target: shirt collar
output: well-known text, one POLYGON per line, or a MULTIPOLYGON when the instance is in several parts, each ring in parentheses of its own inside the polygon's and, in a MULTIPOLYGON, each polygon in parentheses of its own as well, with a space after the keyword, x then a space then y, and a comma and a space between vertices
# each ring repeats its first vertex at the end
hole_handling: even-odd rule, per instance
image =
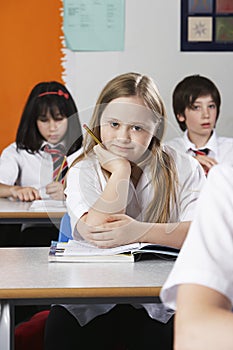
MULTIPOLYGON (((208 141, 202 148, 207 148, 216 155, 217 155, 217 138, 215 129, 214 129, 210 138, 208 141)), ((189 140, 188 136, 188 132, 187 129, 184 133, 183 139, 184 143, 184 149, 186 153, 187 151, 188 153, 189 149, 197 150, 196 146, 189 140)))
POLYGON ((56 146, 61 145, 65 147, 64 141, 62 141, 57 144, 51 144, 45 141, 43 141, 43 142, 40 149, 43 150, 44 146, 47 145, 48 145, 52 148, 56 148, 56 146))

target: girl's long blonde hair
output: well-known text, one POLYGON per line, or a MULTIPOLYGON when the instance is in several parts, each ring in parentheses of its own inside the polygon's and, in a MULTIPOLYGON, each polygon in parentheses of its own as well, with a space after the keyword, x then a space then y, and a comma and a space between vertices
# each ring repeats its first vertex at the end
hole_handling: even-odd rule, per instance
MULTIPOLYGON (((147 108, 151 110, 155 118, 155 122, 159 124, 149 147, 150 152, 146 156, 141 163, 137 165, 143 168, 146 164, 150 164, 151 172, 151 179, 154 190, 152 201, 149 203, 144 220, 147 222, 152 222, 165 223, 169 221, 171 203, 174 204, 176 200, 177 171, 172 157, 163 150, 161 146, 161 141, 163 137, 167 118, 164 104, 157 88, 153 80, 149 77, 132 72, 123 74, 116 77, 109 81, 100 94, 95 106, 89 127, 100 140, 100 120, 103 112, 108 103, 115 99, 122 97, 138 96, 143 100, 147 108)), ((95 145, 95 141, 87 134, 84 136, 83 153, 73 162, 72 166, 89 154, 95 145)))

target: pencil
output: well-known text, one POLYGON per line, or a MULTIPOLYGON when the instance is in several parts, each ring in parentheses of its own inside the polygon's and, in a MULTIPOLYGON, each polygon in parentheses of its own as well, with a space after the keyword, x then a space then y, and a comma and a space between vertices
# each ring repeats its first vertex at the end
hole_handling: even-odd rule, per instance
POLYGON ((101 147, 105 148, 104 147, 102 143, 94 134, 89 128, 86 124, 83 124, 83 126, 86 130, 91 136, 95 141, 97 143, 101 145, 101 147))
POLYGON ((57 182, 62 171, 64 163, 65 163, 66 159, 65 155, 62 163, 59 169, 58 173, 56 177, 55 182, 57 182))

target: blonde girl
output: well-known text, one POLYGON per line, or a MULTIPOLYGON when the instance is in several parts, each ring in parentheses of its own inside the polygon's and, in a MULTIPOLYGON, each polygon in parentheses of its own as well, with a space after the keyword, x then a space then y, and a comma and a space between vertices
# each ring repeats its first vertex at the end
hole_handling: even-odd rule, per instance
MULTIPOLYGON (((170 148, 164 148, 161 142, 165 130, 166 118, 165 108, 157 88, 151 78, 137 73, 126 73, 112 79, 104 88, 99 97, 89 126, 103 144, 97 146, 90 136, 86 135, 84 145, 84 153, 75 161, 68 174, 66 191, 67 202, 74 238, 78 240, 86 240, 102 248, 137 242, 145 242, 165 244, 181 247, 193 216, 193 212, 201 187, 205 180, 204 172, 197 161, 170 148)), ((85 341, 85 349, 98 348, 112 350, 120 338, 128 349, 172 349, 173 314, 164 308, 163 304, 159 302, 154 304, 134 305, 56 305, 51 309, 46 328, 45 349, 78 349, 79 344, 85 341), (63 332, 65 323, 67 332, 63 332), (56 340, 58 332, 61 336, 56 340)))

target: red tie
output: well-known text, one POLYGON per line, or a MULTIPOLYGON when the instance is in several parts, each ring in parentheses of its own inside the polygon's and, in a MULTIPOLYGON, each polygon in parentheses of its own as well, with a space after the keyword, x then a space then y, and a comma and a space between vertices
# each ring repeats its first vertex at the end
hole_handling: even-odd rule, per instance
POLYGON ((191 149, 195 154, 196 155, 208 155, 209 151, 209 150, 210 149, 207 148, 203 149, 195 150, 191 149))
POLYGON ((44 146, 43 150, 51 155, 53 162, 53 181, 57 181, 63 183, 65 175, 68 169, 68 164, 66 160, 65 150, 64 146, 60 145, 59 145, 54 148, 53 148, 48 144, 44 146))
MULTIPOLYGON (((205 156, 203 155, 208 155, 208 154, 210 150, 208 148, 196 150, 194 150, 190 148, 191 152, 192 150, 195 156, 200 155, 205 156)), ((203 167, 203 168, 205 172, 206 177, 208 174, 208 170, 203 167)))

